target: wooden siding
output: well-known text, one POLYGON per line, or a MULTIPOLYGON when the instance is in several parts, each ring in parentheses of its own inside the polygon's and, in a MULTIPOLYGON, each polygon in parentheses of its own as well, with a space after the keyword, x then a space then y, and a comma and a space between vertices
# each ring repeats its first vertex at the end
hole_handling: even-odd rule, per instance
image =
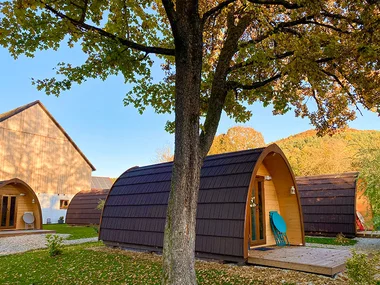
POLYGON ((320 235, 335 236, 340 233, 342 233, 347 236, 352 237, 356 235, 356 224, 355 220, 356 214, 356 180, 358 173, 348 173, 301 177, 297 177, 297 182, 301 197, 301 202, 304 216, 305 228, 306 234, 313 235, 320 235))
MULTIPOLYGON (((266 244, 264 245, 272 245, 276 244, 274 236, 272 230, 271 230, 269 214, 270 211, 276 211, 280 213, 281 215, 277 193, 273 182, 272 180, 270 181, 264 181, 264 192, 265 208, 266 240, 266 244)), ((270 176, 270 174, 265 165, 261 164, 258 170, 257 175, 258 176, 270 176)))
POLYGON ((40 205, 38 200, 29 189, 20 184, 8 184, 0 188, 0 197, 4 195, 16 195, 16 229, 25 229, 25 224, 22 218, 25 212, 33 212, 35 217, 35 221, 34 225, 35 229, 41 229, 41 214, 40 205), (21 193, 25 194, 25 196, 20 196, 21 193), (32 203, 32 199, 34 199, 34 203, 32 203))
POLYGON ((16 177, 26 182, 37 193, 66 194, 74 194, 84 189, 90 189, 92 167, 91 167, 64 133, 57 126, 42 108, 39 103, 32 106, 0 122, 0 180, 8 180, 16 177))

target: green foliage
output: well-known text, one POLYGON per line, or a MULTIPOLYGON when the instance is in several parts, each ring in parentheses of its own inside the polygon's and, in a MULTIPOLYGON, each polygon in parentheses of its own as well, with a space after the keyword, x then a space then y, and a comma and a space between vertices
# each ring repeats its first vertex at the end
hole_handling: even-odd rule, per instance
POLYGON ((380 139, 376 140, 370 139, 372 138, 368 138, 361 146, 356 156, 355 165, 360 169, 359 178, 361 178, 364 184, 365 190, 364 194, 368 199, 371 205, 372 213, 374 217, 373 222, 375 228, 380 227, 380 139))
POLYGON ((349 285, 374 285, 377 283, 375 277, 378 272, 377 266, 379 266, 379 254, 378 254, 371 258, 366 254, 362 253, 358 253, 353 249, 351 258, 347 260, 346 264, 347 274, 349 278, 349 285))
MULTIPOLYGON (((216 85, 223 87, 223 111, 238 122, 246 122, 253 115, 247 106, 259 101, 266 107, 272 105, 274 114, 283 114, 293 109, 296 116, 309 117, 312 123, 322 132, 339 128, 356 117, 352 105, 361 104, 375 112, 380 112, 379 90, 380 86, 379 66, 380 50, 379 7, 374 1, 295 1, 288 8, 285 1, 276 1, 268 6, 264 1, 234 1, 206 17, 220 1, 199 1, 199 6, 193 9, 204 19, 200 33, 203 37, 203 51, 196 55, 203 61, 202 76, 200 116, 205 116, 216 85), (238 38, 238 42, 224 44, 234 26, 244 22, 244 36, 238 38), (217 67, 227 66, 222 78, 215 79, 217 67), (235 48, 230 57, 220 57, 224 48, 235 48)), ((124 99, 124 104, 134 106, 141 114, 149 105, 158 113, 170 113, 174 111, 175 95, 175 58, 173 30, 183 34, 180 26, 172 27, 162 1, 122 1, 118 0, 104 1, 51 1, 30 0, 26 1, 4 1, 0 3, 0 45, 7 49, 14 58, 24 55, 32 57, 40 50, 57 50, 63 45, 81 50, 86 57, 85 61, 77 66, 64 62, 58 63, 55 78, 32 79, 37 89, 56 96, 72 88, 73 84, 80 84, 91 78, 106 80, 109 76, 122 75, 126 84, 133 86, 124 99), (155 60, 161 65, 166 76, 161 80, 153 79, 151 69, 155 60)), ((173 124, 168 123, 167 129, 173 130, 173 124)), ((212 104, 220 102, 218 97, 212 104)))
POLYGON ((64 221, 64 216, 60 216, 58 220, 60 221, 64 221))
POLYGON ((296 176, 302 176, 339 173, 354 171, 361 171, 361 167, 356 163, 357 159, 361 159, 365 153, 358 154, 358 150, 365 145, 371 145, 380 151, 380 146, 376 146, 376 142, 380 142, 380 131, 360 131, 352 129, 348 129, 331 136, 325 136, 321 137, 317 136, 315 131, 307 131, 276 142, 284 152, 288 159, 296 176), (366 142, 374 142, 369 144, 366 142))
POLYGON ((55 233, 62 234, 70 234, 70 236, 66 239, 69 240, 73 240, 77 239, 86 238, 97 237, 97 234, 92 227, 80 226, 72 226, 65 224, 44 224, 42 229, 49 230, 53 230, 57 232, 55 233))
POLYGON ((47 244, 49 255, 52 257, 62 254, 63 240, 61 236, 48 234, 46 237, 47 244))
POLYGON ((342 240, 339 238, 340 239, 335 238, 319 237, 308 237, 310 236, 306 237, 305 238, 306 243, 323 244, 336 245, 351 246, 356 244, 357 242, 357 240, 351 239, 346 239, 346 237, 343 243, 342 244, 342 240))
POLYGON ((340 233, 336 236, 335 241, 335 242, 341 245, 347 245, 351 242, 350 241, 348 238, 347 239, 343 233, 340 233))
POLYGON ((99 211, 103 210, 103 209, 105 205, 105 199, 100 199, 97 205, 96 209, 101 210, 99 211))

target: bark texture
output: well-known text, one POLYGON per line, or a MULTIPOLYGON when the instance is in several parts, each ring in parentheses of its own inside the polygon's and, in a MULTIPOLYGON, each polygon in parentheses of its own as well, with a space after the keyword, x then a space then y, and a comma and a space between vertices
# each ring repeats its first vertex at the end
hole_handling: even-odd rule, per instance
POLYGON ((176 54, 175 119, 176 124, 175 139, 175 156, 171 190, 169 198, 165 230, 163 258, 163 284, 196 284, 196 278, 194 264, 196 212, 200 179, 200 174, 203 158, 200 153, 199 130, 200 90, 202 62, 202 39, 201 24, 196 5, 191 1, 177 1, 177 16, 173 22, 177 28, 172 30, 175 36, 176 54), (176 34, 176 30, 180 30, 182 33, 176 34))

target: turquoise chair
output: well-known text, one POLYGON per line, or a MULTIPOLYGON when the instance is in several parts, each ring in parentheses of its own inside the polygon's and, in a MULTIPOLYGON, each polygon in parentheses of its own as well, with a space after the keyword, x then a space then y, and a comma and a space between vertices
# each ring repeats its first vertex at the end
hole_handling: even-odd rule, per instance
POLYGON ((275 239, 277 246, 285 246, 289 245, 289 242, 286 233, 287 228, 284 220, 281 216, 277 211, 270 211, 269 216, 270 214, 270 222, 271 228, 274 234, 275 239))

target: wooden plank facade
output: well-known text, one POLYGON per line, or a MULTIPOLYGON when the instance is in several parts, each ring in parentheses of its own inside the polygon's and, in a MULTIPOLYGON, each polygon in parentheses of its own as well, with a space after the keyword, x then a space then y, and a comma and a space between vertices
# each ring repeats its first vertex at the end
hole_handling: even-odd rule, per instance
POLYGON ((44 223, 48 217, 54 222, 58 217, 64 215, 65 210, 60 212, 60 201, 69 201, 75 194, 84 189, 91 189, 91 173, 95 169, 73 141, 53 117, 38 100, 29 104, 0 115, 0 181, 18 178, 26 182, 35 192, 39 198, 44 212, 44 223))
MULTIPOLYGON (((209 156, 205 160, 202 168, 197 216, 196 236, 196 256, 234 261, 246 261, 248 257, 248 250, 251 246, 275 244, 274 238, 269 225, 269 211, 278 211, 284 218, 288 227, 288 235, 290 243, 294 245, 304 245, 302 214, 294 176, 284 155, 277 145, 272 145, 266 148, 209 156), (291 195, 290 188, 295 187, 295 193, 291 195)), ((173 163, 165 163, 149 166, 132 168, 118 178, 111 189, 106 201, 102 216, 100 231, 100 237, 107 245, 143 249, 154 251, 162 251, 165 220, 173 163)))

